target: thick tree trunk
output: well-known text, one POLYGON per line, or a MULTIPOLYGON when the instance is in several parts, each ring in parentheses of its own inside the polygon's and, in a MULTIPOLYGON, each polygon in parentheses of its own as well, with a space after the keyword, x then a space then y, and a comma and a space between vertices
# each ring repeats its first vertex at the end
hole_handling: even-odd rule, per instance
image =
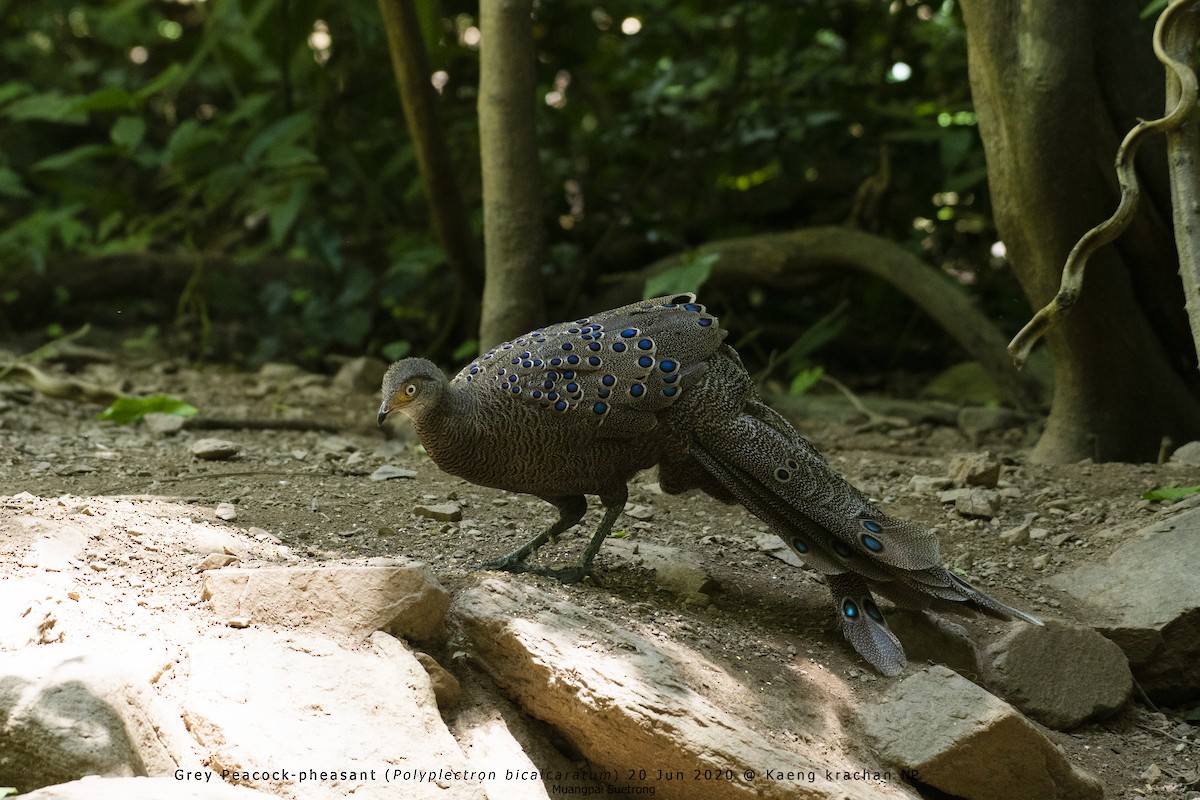
POLYGON ((415 7, 411 0, 378 0, 406 123, 412 140, 435 234, 447 260, 447 264, 463 288, 478 299, 483 290, 483 274, 475 240, 472 234, 436 106, 436 94, 431 82, 431 73, 415 7))
MULTIPOLYGON (((1059 0, 1031 3, 1014 0, 962 0, 968 35, 971 84, 988 163, 990 187, 997 225, 1017 275, 1032 306, 1040 309, 1057 291, 1063 262, 1079 236, 1112 214, 1120 198, 1112 163, 1122 136, 1141 117, 1156 117, 1163 107, 1162 73, 1151 53, 1149 36, 1129 0, 1059 0)), ((1034 451, 1034 459, 1055 464, 1082 459, 1142 461, 1155 459, 1164 435, 1180 442, 1200 437, 1200 420, 1195 363, 1172 244, 1167 176, 1159 146, 1144 153, 1138 163, 1147 193, 1131 227, 1116 243, 1097 252, 1089 264, 1083 295, 1068 317, 1046 337, 1055 365, 1055 392, 1045 432, 1034 451)))
POLYGON ((544 245, 540 199, 541 195, 534 116, 535 67, 531 17, 532 0, 480 0, 481 55, 478 109, 480 129, 486 275, 480 333, 480 347, 486 348, 545 323, 541 279, 544 245))

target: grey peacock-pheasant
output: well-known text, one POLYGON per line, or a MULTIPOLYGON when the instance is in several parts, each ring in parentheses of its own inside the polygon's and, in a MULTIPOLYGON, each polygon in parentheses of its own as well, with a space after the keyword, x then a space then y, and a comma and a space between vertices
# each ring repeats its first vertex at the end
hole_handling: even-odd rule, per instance
POLYGON ((625 506, 628 482, 638 471, 658 465, 661 489, 673 494, 697 488, 723 502, 739 503, 770 526, 812 567, 825 575, 844 635, 858 652, 885 675, 900 674, 905 663, 903 650, 871 596, 872 588, 907 608, 958 600, 995 615, 1017 617, 1038 625, 1040 620, 988 596, 942 566, 934 532, 882 513, 860 492, 829 468, 823 457, 783 417, 765 405, 718 322, 692 294, 647 300, 576 321, 540 328, 486 352, 450 380, 429 360, 410 358, 393 363, 383 381, 379 424, 396 410, 408 415, 429 456, 442 470, 480 485, 535 495, 557 507, 559 518, 544 532, 488 567, 513 571, 529 570, 524 561, 540 547, 581 520, 587 508, 586 495, 598 495, 605 512, 578 565, 567 570, 539 570, 568 582, 581 579, 625 506))

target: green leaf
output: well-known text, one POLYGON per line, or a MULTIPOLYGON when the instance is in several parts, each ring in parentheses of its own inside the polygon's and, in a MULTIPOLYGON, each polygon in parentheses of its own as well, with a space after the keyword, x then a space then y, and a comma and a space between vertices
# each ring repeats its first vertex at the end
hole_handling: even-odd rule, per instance
POLYGON ((135 97, 119 87, 111 86, 102 88, 78 100, 75 106, 76 110, 87 112, 96 111, 131 110, 137 106, 137 101, 135 97))
POLYGON ((802 370, 794 377, 789 387, 789 394, 795 396, 804 394, 818 382, 824 374, 824 368, 821 366, 816 366, 811 368, 802 370))
POLYGON ((411 345, 408 341, 402 340, 394 341, 382 347, 381 352, 388 360, 393 361, 403 358, 411 352, 411 345))
POLYGON ((709 276, 713 267, 720 256, 714 253, 699 255, 690 253, 683 256, 680 264, 654 276, 646 281, 644 292, 646 297, 653 297, 684 292, 696 292, 709 276))
POLYGON ((123 425, 141 420, 147 413, 164 413, 184 417, 190 417, 198 413, 198 409, 179 399, 163 395, 155 395, 141 398, 129 397, 120 397, 98 415, 98 419, 110 421, 123 425))
POLYGON ((0 166, 0 195, 11 197, 29 197, 30 193, 25 187, 19 175, 12 170, 5 167, 0 166))
POLYGON ((281 119, 268 126, 250 143, 244 154, 244 162, 253 166, 268 149, 280 144, 289 144, 312 128, 313 118, 307 113, 302 112, 281 119))
POLYGON ((1149 491, 1140 496, 1143 499, 1153 501, 1161 501, 1174 502, 1194 494, 1200 493, 1200 486, 1182 487, 1173 486, 1169 487, 1160 487, 1149 491))
POLYGON ((128 150, 134 150, 142 143, 146 130, 146 123, 141 117, 129 116, 123 116, 117 119, 110 131, 110 137, 114 144, 128 150))
POLYGON ((462 361, 472 358, 480 353, 479 344, 477 339, 468 339, 455 350, 452 357, 455 362, 462 361))
POLYGON ((296 183, 292 187, 288 197, 285 201, 273 207, 269 217, 269 225, 272 241, 281 245, 290 231, 303 207, 308 195, 308 185, 303 183, 296 183))
POLYGON ((97 144, 93 143, 80 146, 45 158, 32 165, 31 170, 36 171, 51 171, 67 169, 97 156, 111 153, 112 149, 110 145, 97 144))
POLYGON ((150 96, 156 93, 170 84, 182 72, 182 66, 178 63, 172 63, 147 84, 137 91, 136 96, 139 101, 143 101, 150 96))
POLYGON ((77 124, 81 125, 87 123, 87 115, 78 106, 82 98, 76 95, 65 95, 57 91, 50 91, 22 98, 9 104, 3 112, 5 116, 16 121, 32 121, 36 120, 77 124))
POLYGON ((11 100, 32 90, 32 87, 27 83, 16 81, 11 81, 0 85, 0 104, 4 104, 11 100))

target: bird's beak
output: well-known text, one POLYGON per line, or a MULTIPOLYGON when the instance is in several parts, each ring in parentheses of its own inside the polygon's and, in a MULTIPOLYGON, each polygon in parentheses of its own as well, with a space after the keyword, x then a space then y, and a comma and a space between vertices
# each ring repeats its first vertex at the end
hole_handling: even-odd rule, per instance
POLYGON ((380 426, 384 424, 390 412, 390 409, 385 401, 380 407, 377 419, 380 426))

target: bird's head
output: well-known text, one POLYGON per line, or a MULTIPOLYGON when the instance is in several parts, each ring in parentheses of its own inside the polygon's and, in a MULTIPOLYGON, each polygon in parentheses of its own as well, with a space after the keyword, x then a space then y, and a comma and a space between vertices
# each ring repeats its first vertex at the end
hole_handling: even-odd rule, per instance
POLYGON ((382 384, 382 401, 378 414, 378 421, 381 426, 391 412, 400 411, 415 420, 439 402, 448 384, 446 377, 436 365, 426 359, 406 358, 392 364, 385 374, 382 384))

